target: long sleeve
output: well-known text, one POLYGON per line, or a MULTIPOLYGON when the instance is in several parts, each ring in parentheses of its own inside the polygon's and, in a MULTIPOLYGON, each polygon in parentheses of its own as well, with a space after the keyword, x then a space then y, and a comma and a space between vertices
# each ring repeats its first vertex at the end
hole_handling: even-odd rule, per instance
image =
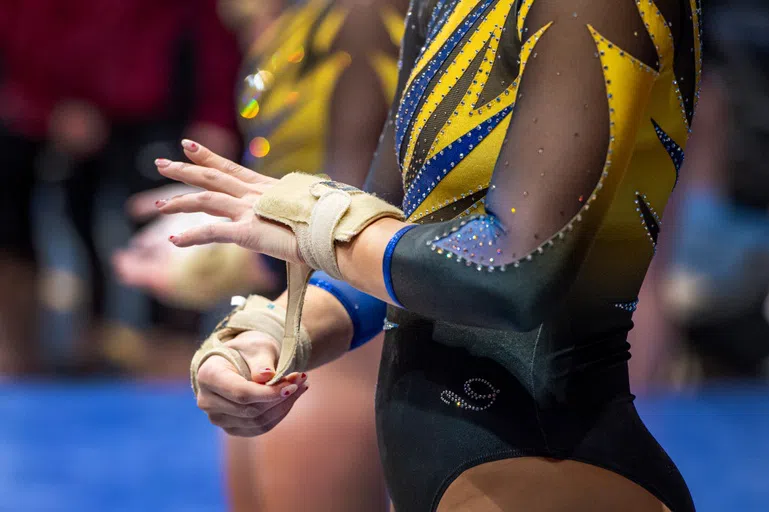
MULTIPOLYGON (((520 74, 513 114, 485 196, 485 214, 412 227, 385 254, 385 271, 394 298, 410 311, 450 322, 501 329, 530 330, 543 322, 576 278, 627 170, 641 119, 650 100, 659 62, 657 53, 634 1, 600 2, 552 0, 525 2, 518 17, 521 37, 520 74)), ((516 59, 500 50, 496 58, 516 59)))

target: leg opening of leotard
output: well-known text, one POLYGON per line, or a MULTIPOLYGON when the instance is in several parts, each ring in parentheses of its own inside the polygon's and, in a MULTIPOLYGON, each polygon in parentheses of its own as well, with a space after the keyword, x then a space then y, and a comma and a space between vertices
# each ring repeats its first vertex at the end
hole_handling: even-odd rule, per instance
POLYGON ((437 507, 437 512, 454 512, 458 511, 475 512, 555 511, 574 512, 612 512, 618 510, 629 512, 671 512, 660 500, 640 485, 616 473, 588 463, 540 457, 520 457, 499 460, 478 465, 466 470, 451 482, 443 494, 437 507))

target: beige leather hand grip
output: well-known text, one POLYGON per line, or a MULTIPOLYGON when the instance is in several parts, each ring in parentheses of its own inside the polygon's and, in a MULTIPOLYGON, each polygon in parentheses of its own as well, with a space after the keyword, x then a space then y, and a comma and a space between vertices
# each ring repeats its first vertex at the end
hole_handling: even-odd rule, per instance
POLYGON ((276 376, 270 383, 274 384, 288 373, 304 370, 309 359, 311 347, 309 336, 299 323, 301 314, 301 306, 309 275, 308 271, 306 278, 302 274, 306 269, 288 269, 295 273, 289 277, 289 283, 294 283, 290 288, 289 298, 293 297, 294 309, 298 314, 289 315, 287 311, 266 298, 255 295, 246 298, 238 298, 243 302, 222 320, 194 356, 190 370, 193 389, 197 395, 199 390, 197 376, 200 367, 209 357, 217 355, 223 357, 236 367, 244 378, 251 380, 251 374, 248 364, 237 350, 226 344, 242 332, 251 331, 261 332, 282 343, 276 376), (287 317, 295 319, 289 332, 286 328, 285 321, 287 317), (302 279, 297 279, 298 274, 302 279))
POLYGON ((308 336, 301 327, 301 319, 304 301, 310 276, 312 275, 313 269, 306 265, 300 264, 287 263, 287 271, 288 281, 287 285, 288 303, 286 312, 284 333, 279 360, 274 378, 267 383, 271 385, 276 383, 289 372, 305 369, 297 367, 296 360, 302 360, 306 366, 309 357, 310 345, 308 336))

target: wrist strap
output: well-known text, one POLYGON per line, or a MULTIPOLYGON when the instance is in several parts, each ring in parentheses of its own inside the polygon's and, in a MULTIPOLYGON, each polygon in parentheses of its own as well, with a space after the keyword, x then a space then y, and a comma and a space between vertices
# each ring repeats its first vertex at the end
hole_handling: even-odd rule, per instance
POLYGON ((220 340, 212 334, 203 344, 193 357, 190 369, 191 386, 196 397, 199 393, 198 376, 199 370, 203 363, 213 356, 219 356, 224 358, 228 361, 238 370, 239 374, 248 380, 251 380, 251 372, 247 363, 239 351, 228 347, 220 340))
MULTIPOLYGON (((275 376, 268 384, 275 384, 287 374, 296 371, 301 371, 307 368, 311 349, 311 341, 307 332, 299 323, 301 313, 291 316, 298 324, 292 326, 290 331, 286 329, 286 319, 290 314, 276 304, 261 296, 253 295, 246 299, 240 298, 241 303, 226 317, 217 326, 193 357, 190 370, 192 386, 196 396, 199 390, 197 376, 200 366, 210 357, 216 355, 223 357, 236 367, 244 378, 251 380, 250 368, 238 350, 228 347, 227 343, 239 334, 248 331, 255 331, 264 333, 281 343, 280 355, 275 376)), ((300 291, 303 299, 302 281, 296 279, 296 273, 294 278, 289 277, 289 283, 294 282, 294 292, 289 287, 289 311, 291 311, 291 297, 297 297, 297 290, 300 291)), ((294 312, 298 304, 301 312, 301 300, 294 299, 294 312)), ((306 288, 306 278, 304 282, 306 288)))
POLYGON ((277 383, 282 377, 291 372, 305 369, 309 360, 311 345, 307 333, 301 326, 301 318, 303 306, 309 279, 313 271, 308 265, 287 263, 287 272, 288 278, 287 283, 288 303, 284 323, 284 331, 281 343, 281 351, 275 376, 267 384, 271 385, 277 383))

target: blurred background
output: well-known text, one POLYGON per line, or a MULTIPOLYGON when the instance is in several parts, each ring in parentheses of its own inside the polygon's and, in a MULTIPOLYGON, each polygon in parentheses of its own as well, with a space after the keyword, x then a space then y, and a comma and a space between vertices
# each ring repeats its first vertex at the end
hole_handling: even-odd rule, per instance
MULTIPOLYGON (((152 221, 153 201, 171 193, 153 165, 154 158, 181 159, 178 141, 187 136, 228 157, 253 166, 270 152, 269 140, 251 135, 243 123, 257 115, 251 102, 266 75, 255 73, 253 45, 294 2, 255 0, 0 0, 0 511, 207 511, 235 509, 222 471, 221 437, 196 408, 186 375, 193 351, 227 309, 227 301, 202 309, 179 307, 142 291, 116 261, 152 221)), ((658 251, 633 316, 631 374, 641 416, 687 478, 699 511, 769 511, 769 120, 769 8, 764 0, 704 0, 705 76, 686 161, 664 220, 658 251)), ((300 42, 287 61, 301 62, 305 54, 300 42)))

